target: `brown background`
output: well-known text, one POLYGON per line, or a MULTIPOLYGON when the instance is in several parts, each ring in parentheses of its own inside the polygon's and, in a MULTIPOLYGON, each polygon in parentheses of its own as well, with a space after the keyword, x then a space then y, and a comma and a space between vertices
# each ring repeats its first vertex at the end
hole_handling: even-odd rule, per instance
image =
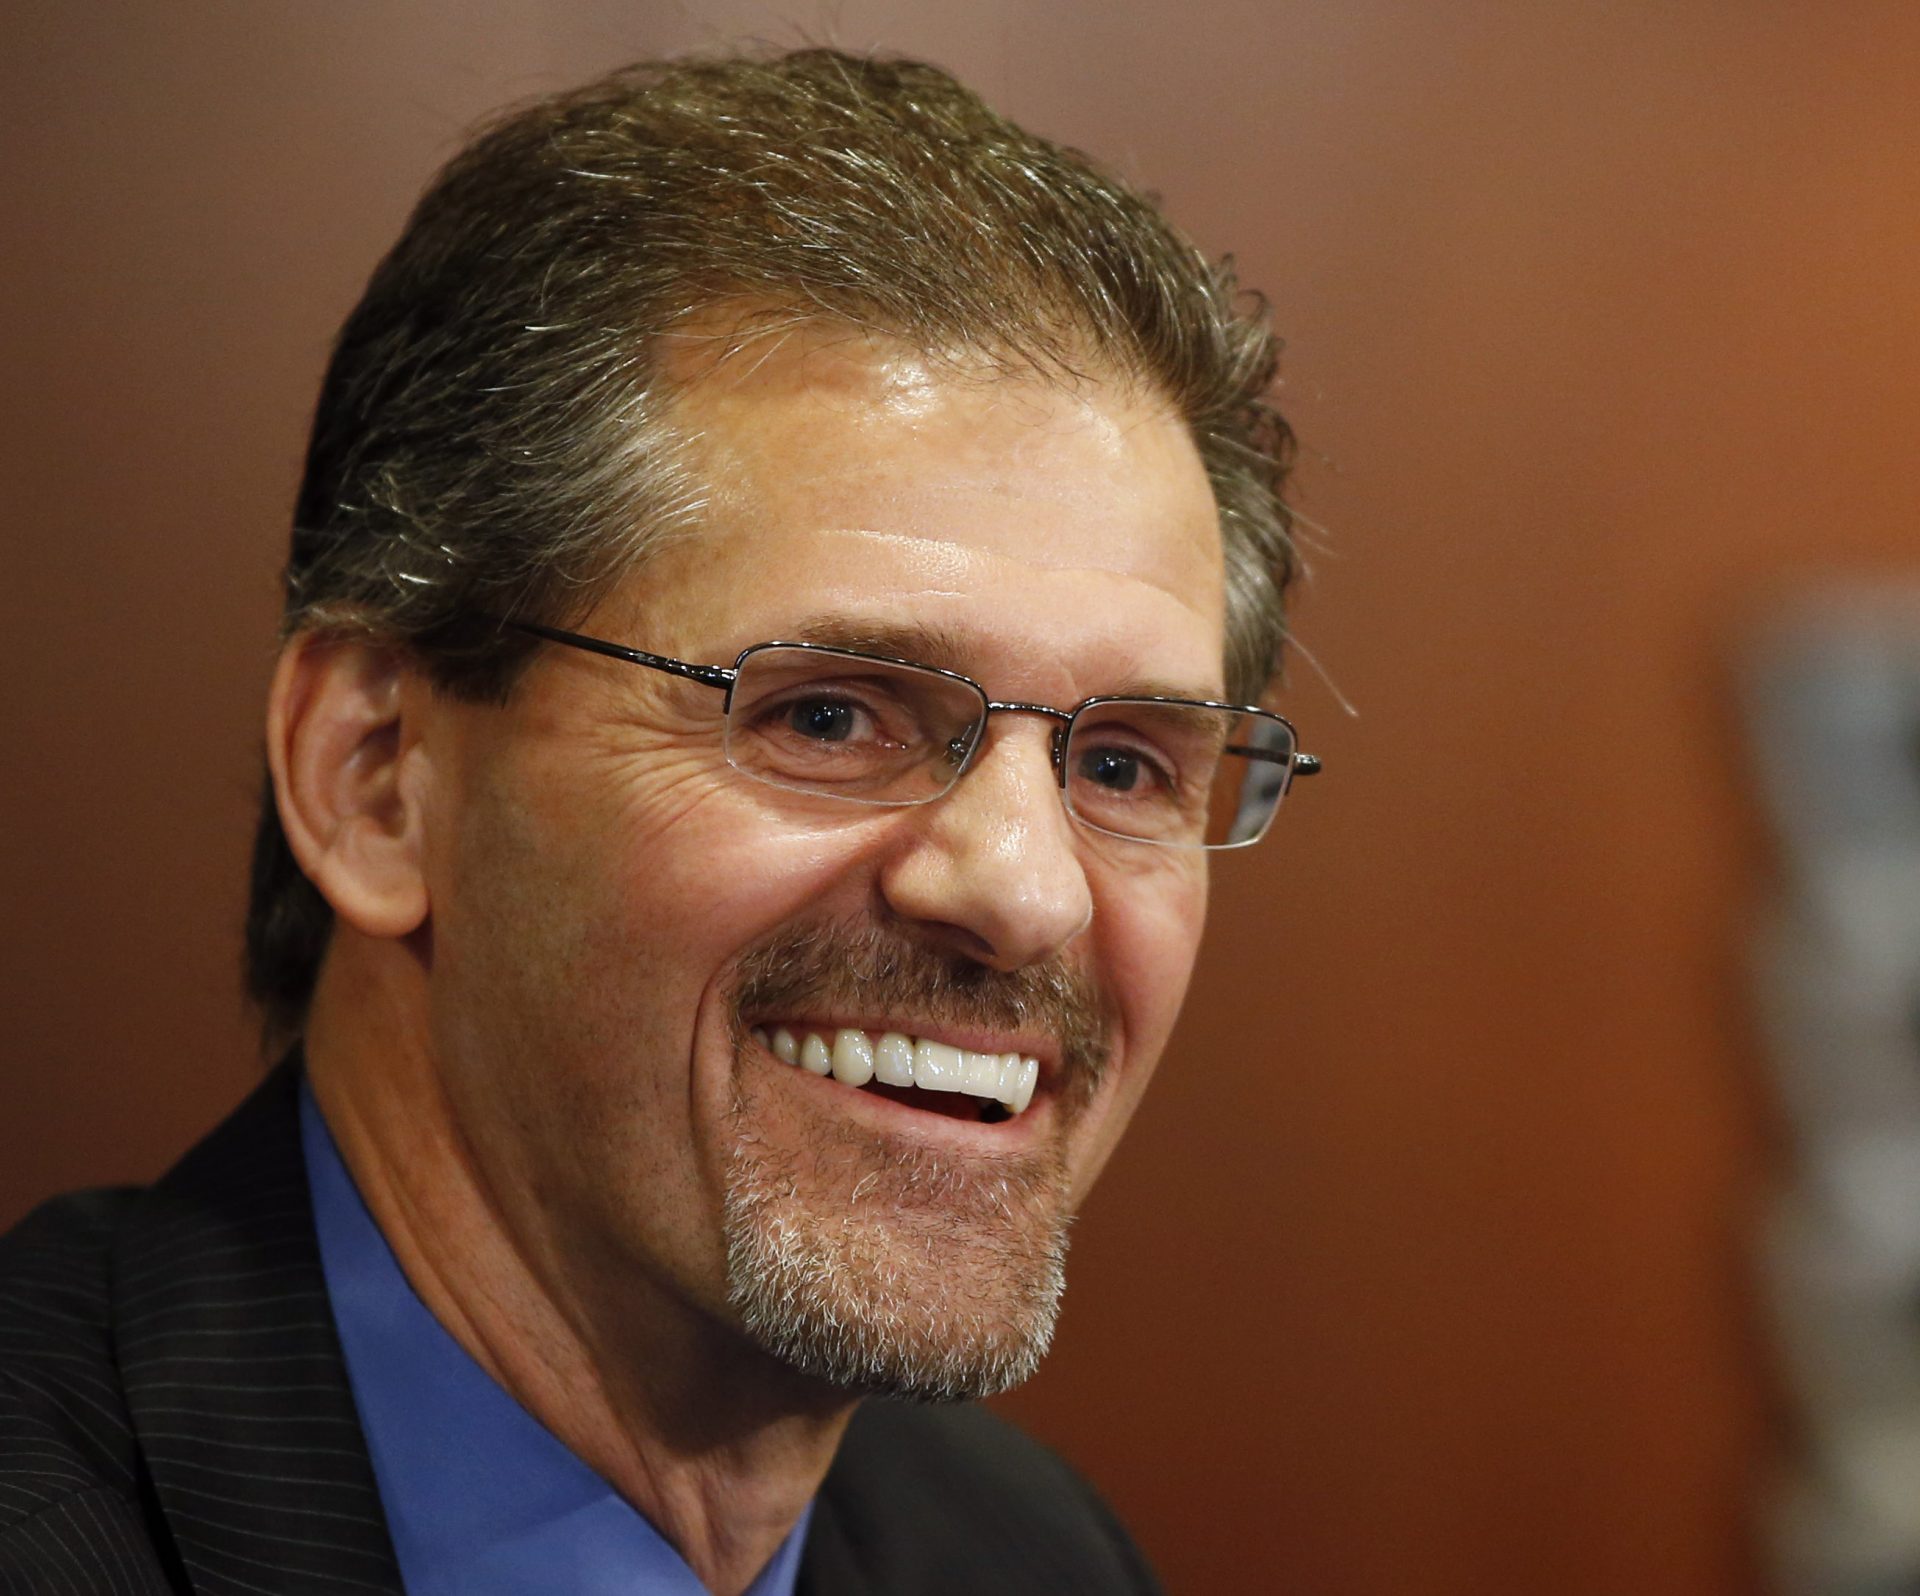
POLYGON ((1011 1404, 1112 1494, 1178 1592, 1298 1591, 1316 1596, 1725 1596, 1760 1589, 1753 1534, 1776 1430, 1746 1273, 1753 1214, 1774 1157, 1741 986, 1744 923, 1766 855, 1748 800, 1730 694, 1742 635, 1776 597, 1827 571, 1920 569, 1914 438, 1920 411, 1920 7, 1807 0, 1435 4, 1416 0, 791 5, 257 0, 46 4, 7 4, 1 23, 4 548, 0 1222, 71 1183, 149 1177, 246 1086, 256 1066, 233 970, 276 572, 307 412, 330 335, 417 189, 477 113, 632 55, 757 35, 906 48, 950 64, 1037 127, 1110 156, 1272 295, 1292 340, 1287 395, 1308 447, 1301 502, 1326 529, 1299 630, 1360 716, 1297 667, 1290 705, 1330 772, 1300 792, 1269 849, 1219 870, 1216 923, 1182 1034, 1128 1147, 1082 1226, 1069 1319, 1049 1372, 1011 1404))

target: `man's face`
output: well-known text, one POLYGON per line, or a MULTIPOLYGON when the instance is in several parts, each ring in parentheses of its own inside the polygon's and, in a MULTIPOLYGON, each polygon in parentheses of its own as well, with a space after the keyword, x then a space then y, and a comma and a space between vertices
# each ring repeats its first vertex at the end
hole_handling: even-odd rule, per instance
MULTIPOLYGON (((546 648, 505 707, 442 703, 427 802, 433 1045, 454 1121, 518 1249, 590 1339, 708 1346, 717 1321, 834 1385, 960 1396, 1006 1385, 1028 1372, 1049 1337, 1067 1223, 1131 1115, 1173 1025, 1202 930, 1205 856, 1114 839, 1081 829, 1062 809, 1045 717, 1003 713, 960 785, 924 807, 872 807, 796 794, 749 779, 726 765, 719 691, 573 650, 546 648), (754 1032, 804 1037, 858 1030, 1039 1059, 1039 1085, 1024 1112, 998 1119, 965 1094, 864 1090, 777 1059, 754 1032)), ((814 331, 759 346, 698 376, 674 408, 709 496, 700 532, 665 546, 580 627, 655 653, 718 664, 767 639, 851 641, 972 675, 994 699, 1065 707, 1103 693, 1221 694, 1223 583, 1214 505, 1196 451, 1175 418, 1121 386, 956 375, 890 344, 814 331)))

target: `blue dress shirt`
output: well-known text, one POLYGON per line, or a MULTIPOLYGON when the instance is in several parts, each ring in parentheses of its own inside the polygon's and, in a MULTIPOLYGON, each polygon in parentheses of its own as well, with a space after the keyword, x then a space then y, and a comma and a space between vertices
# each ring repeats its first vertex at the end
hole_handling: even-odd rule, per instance
MULTIPOLYGON (((348 1372, 403 1581, 410 1596, 704 1596, 706 1587, 652 1525, 518 1403, 452 1338, 415 1294, 362 1200, 303 1078, 300 1107, 302 1137, 323 1268, 348 1372)), ((794 1596, 801 1552, 812 1509, 811 1503, 746 1596, 794 1596)))

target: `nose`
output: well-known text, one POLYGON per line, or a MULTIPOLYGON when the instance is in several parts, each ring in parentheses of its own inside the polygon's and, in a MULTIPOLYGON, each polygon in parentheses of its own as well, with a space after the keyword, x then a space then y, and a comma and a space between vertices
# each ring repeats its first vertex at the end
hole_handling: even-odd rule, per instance
POLYGON ((886 861, 879 886, 892 912, 933 931, 966 956, 1003 971, 1026 967, 1061 951, 1090 924, 1093 898, 1080 853, 1081 835, 1062 803, 1049 754, 1051 729, 1040 723, 998 725, 961 782, 937 801, 902 813, 904 842, 886 861))

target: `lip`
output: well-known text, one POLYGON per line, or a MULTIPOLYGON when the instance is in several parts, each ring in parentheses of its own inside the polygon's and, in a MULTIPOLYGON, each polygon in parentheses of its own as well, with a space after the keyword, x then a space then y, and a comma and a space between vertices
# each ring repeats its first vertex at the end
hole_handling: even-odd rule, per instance
POLYGON ((771 1073, 790 1078, 818 1112, 820 1091, 840 1094, 833 1110, 852 1122, 889 1137, 930 1143, 979 1154, 1001 1156, 1030 1150, 1048 1137, 1054 1118, 1055 1098, 1049 1089, 1044 1059, 1032 1101, 1021 1114, 994 1124, 916 1109, 884 1096, 787 1064, 746 1036, 742 1043, 742 1055, 771 1073))

